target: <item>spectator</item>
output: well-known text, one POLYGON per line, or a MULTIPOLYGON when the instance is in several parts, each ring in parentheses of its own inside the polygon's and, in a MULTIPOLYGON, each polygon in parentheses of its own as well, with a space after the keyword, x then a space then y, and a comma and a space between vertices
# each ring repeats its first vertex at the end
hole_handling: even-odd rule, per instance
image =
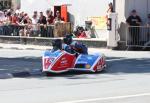
POLYGON ((4 27, 3 26, 5 18, 5 16, 3 12, 1 10, 0 12, 0 35, 4 35, 3 32, 4 27))
POLYGON ((29 19, 29 17, 27 13, 25 13, 23 17, 24 17, 21 22, 21 24, 27 24, 29 19))
POLYGON ((18 20, 20 24, 21 20, 22 22, 24 18, 24 12, 22 12, 18 15, 18 20))
POLYGON ((136 10, 132 10, 131 14, 127 19, 126 21, 129 26, 130 26, 129 29, 131 39, 131 43, 130 41, 131 45, 138 45, 139 41, 139 34, 140 30, 139 26, 141 25, 142 21, 140 17, 139 15, 138 17, 136 10))
POLYGON ((18 16, 15 12, 15 14, 13 14, 12 19, 12 24, 14 25, 18 25, 19 23, 18 16))
POLYGON ((113 9, 113 4, 111 3, 109 3, 108 6, 106 17, 106 22, 108 29, 111 29, 110 26, 111 25, 109 19, 109 15, 114 12, 113 9))
POLYGON ((37 15, 34 14, 31 20, 32 20, 32 27, 31 32, 32 36, 38 36, 39 32, 38 22, 38 18, 37 15))
POLYGON ((12 23, 12 13, 9 11, 7 11, 6 15, 6 19, 4 23, 4 24, 3 28, 4 26, 3 31, 4 35, 9 35, 9 36, 13 34, 13 26, 11 25, 12 23))
POLYGON ((40 29, 41 35, 42 37, 46 37, 47 33, 46 29, 47 29, 46 25, 47 23, 46 18, 43 14, 43 12, 40 12, 40 15, 38 23, 40 24, 40 29))
POLYGON ((147 31, 147 40, 149 43, 150 45, 150 14, 148 14, 147 22, 146 25, 148 26, 147 31))
POLYGON ((21 29, 19 33, 20 33, 20 36, 25 36, 29 37, 31 33, 32 29, 32 20, 29 18, 28 20, 27 18, 27 22, 23 29, 21 29))
POLYGON ((2 23, 4 22, 6 18, 5 17, 4 12, 0 11, 0 24, 4 24, 2 23))
POLYGON ((47 24, 50 25, 48 24, 53 24, 54 20, 54 16, 53 15, 52 16, 53 12, 49 10, 46 11, 47 17, 47 24))
POLYGON ((147 18, 148 16, 146 24, 147 28, 146 41, 145 45, 144 43, 144 48, 142 49, 144 49, 148 46, 150 46, 150 14, 148 14, 147 18))
POLYGON ((111 13, 114 12, 113 7, 113 3, 112 2, 108 4, 108 6, 107 13, 111 13))
POLYGON ((54 22, 54 19, 53 12, 49 10, 46 11, 47 17, 47 25, 48 23, 47 30, 47 37, 53 37, 53 27, 51 26, 54 22))
POLYGON ((60 22, 64 21, 63 18, 62 19, 59 11, 56 11, 56 16, 54 20, 54 23, 60 22))
POLYGON ((43 12, 40 12, 40 15, 38 23, 45 25, 47 24, 46 18, 43 14, 43 12))
POLYGON ((38 12, 36 11, 35 10, 33 16, 37 16, 38 19, 38 12))
POLYGON ((149 26, 150 26, 150 14, 148 14, 148 17, 146 25, 149 26))
POLYGON ((12 19, 12 23, 11 21, 13 31, 13 35, 18 36, 19 36, 19 22, 17 14, 15 14, 17 13, 13 14, 12 19))
POLYGON ((11 12, 7 12, 6 15, 6 21, 7 25, 10 25, 12 21, 12 19, 11 12))

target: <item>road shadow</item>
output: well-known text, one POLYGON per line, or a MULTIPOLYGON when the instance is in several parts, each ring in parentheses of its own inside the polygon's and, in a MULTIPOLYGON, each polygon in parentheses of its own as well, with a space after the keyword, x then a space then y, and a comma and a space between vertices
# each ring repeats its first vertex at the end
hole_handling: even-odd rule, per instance
POLYGON ((150 58, 132 58, 114 57, 108 57, 106 58, 107 62, 107 67, 104 71, 97 73, 82 72, 76 71, 70 71, 65 73, 57 74, 49 73, 48 76, 44 73, 41 72, 42 66, 42 64, 41 57, 21 57, 19 58, 0 58, 0 74, 7 73, 12 73, 15 79, 16 78, 41 78, 39 79, 43 78, 47 79, 48 78, 54 79, 52 78, 57 78, 61 77, 69 79, 87 79, 91 74, 91 76, 95 75, 95 76, 103 74, 112 75, 132 74, 138 73, 140 74, 143 73, 150 73, 150 58), (32 73, 29 73, 30 72, 32 73))
POLYGON ((41 68, 41 63, 42 63, 41 61, 41 57, 21 57, 17 58, 0 58, 0 74, 7 73, 13 73, 27 71, 32 71, 33 69, 37 69, 41 68))
POLYGON ((150 58, 130 58, 114 57, 108 57, 107 60, 107 65, 108 63, 106 73, 112 74, 127 73, 129 74, 134 73, 140 73, 138 74, 143 73, 150 73, 150 58))

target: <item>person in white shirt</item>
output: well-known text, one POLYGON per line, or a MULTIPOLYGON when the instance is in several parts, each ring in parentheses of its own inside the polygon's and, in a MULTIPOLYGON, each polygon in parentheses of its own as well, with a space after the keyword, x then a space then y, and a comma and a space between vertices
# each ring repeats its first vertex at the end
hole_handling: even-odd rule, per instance
POLYGON ((32 34, 31 32, 32 36, 38 36, 39 35, 39 31, 38 20, 39 20, 37 15, 33 15, 32 20, 31 18, 32 22, 32 29, 31 30, 32 34))
POLYGON ((6 18, 4 14, 4 12, 0 11, 0 35, 4 35, 3 30, 4 29, 4 25, 6 18))

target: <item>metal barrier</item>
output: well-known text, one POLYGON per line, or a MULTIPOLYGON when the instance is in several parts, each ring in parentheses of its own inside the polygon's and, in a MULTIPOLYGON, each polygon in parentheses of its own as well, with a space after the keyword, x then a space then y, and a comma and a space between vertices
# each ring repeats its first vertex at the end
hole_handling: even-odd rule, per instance
POLYGON ((0 35, 7 36, 20 36, 35 37, 62 37, 66 34, 71 33, 71 23, 57 23, 54 25, 41 25, 39 24, 35 25, 31 24, 25 25, 0 25, 0 35))
POLYGON ((150 26, 129 26, 127 29, 126 40, 126 44, 127 46, 138 47, 150 47, 150 26))

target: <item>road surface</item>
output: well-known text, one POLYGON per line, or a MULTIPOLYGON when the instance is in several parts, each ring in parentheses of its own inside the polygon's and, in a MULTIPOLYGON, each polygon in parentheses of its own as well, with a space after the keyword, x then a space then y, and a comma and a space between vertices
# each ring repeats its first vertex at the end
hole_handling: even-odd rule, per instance
MULTIPOLYGON (((90 52, 98 52, 100 51, 106 54, 107 60, 107 69, 101 73, 94 74, 92 73, 67 73, 59 75, 53 75, 49 77, 44 76, 40 75, 25 77, 20 75, 13 78, 4 79, 0 79, 0 102, 3 103, 111 103, 150 103, 150 81, 149 83, 150 77, 150 52, 130 51, 114 51, 108 50, 90 49, 90 52)), ((19 72, 24 71, 33 71, 41 69, 41 58, 42 50, 20 50, 0 49, 0 74, 9 73, 19 72)))

